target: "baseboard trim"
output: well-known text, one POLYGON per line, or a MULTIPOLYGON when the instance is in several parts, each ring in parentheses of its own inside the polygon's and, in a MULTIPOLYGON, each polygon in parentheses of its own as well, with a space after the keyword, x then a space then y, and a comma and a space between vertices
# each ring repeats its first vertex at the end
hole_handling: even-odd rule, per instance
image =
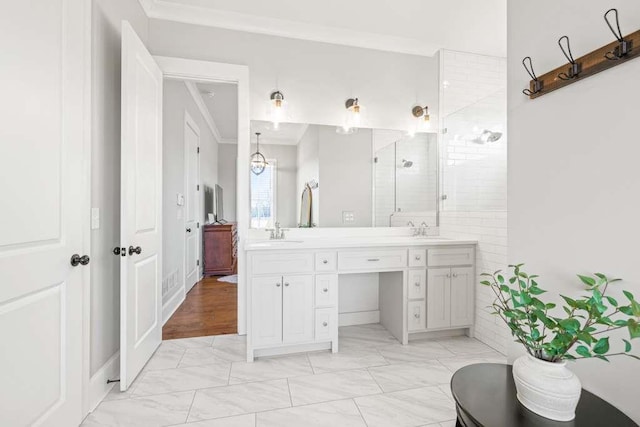
POLYGON ((120 361, 120 353, 118 350, 114 355, 110 357, 106 363, 90 378, 89 385, 89 412, 93 412, 114 386, 115 383, 107 384, 107 379, 119 379, 120 361))
POLYGON ((182 288, 175 292, 173 296, 165 303, 163 305, 162 311, 163 325, 168 321, 185 299, 185 295, 184 288, 182 288))
POLYGON ((339 326, 349 326, 366 324, 379 323, 380 321, 380 310, 375 310, 373 311, 368 311, 348 313, 339 313, 339 326))

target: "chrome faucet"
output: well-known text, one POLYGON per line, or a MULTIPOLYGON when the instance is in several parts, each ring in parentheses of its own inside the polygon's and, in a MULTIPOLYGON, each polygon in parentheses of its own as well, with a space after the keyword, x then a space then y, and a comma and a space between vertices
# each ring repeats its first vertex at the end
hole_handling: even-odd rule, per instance
POLYGON ((418 236, 420 232, 413 222, 414 221, 409 220, 407 223, 407 226, 410 227, 411 227, 413 236, 418 236))
POLYGON ((273 229, 267 229, 265 230, 270 232, 270 239, 273 240, 281 240, 285 239, 285 235, 284 232, 290 230, 283 228, 282 227, 281 229, 279 221, 275 223, 275 228, 273 229))
POLYGON ((430 227, 426 224, 427 223, 423 221, 420 226, 420 235, 423 236, 427 236, 427 229, 430 227))

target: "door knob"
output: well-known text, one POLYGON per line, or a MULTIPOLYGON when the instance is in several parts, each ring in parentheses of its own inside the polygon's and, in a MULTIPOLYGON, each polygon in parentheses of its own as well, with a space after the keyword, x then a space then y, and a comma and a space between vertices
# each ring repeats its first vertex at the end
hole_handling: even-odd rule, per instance
POLYGON ((79 265, 88 265, 90 261, 90 257, 86 255, 81 256, 78 254, 73 254, 70 261, 71 265, 75 267, 79 265))
POLYGON ((130 246, 128 250, 129 255, 133 255, 134 253, 139 254, 141 254, 142 250, 143 249, 139 246, 136 247, 130 246))
POLYGON ((286 288, 287 287, 289 286, 289 283, 286 283, 284 284, 286 288))
POLYGON ((187 228, 186 231, 186 232, 190 233, 192 231, 191 228, 187 228))

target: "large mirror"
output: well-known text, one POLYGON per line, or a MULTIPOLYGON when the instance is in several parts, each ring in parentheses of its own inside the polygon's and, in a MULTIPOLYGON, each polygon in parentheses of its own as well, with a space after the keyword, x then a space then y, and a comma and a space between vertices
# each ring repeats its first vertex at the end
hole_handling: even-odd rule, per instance
POLYGON ((251 121, 252 137, 251 154, 259 150, 268 164, 260 174, 251 173, 251 228, 272 228, 277 221, 284 228, 309 227, 377 227, 406 226, 410 222, 418 226, 424 222, 429 226, 437 226, 438 194, 438 146, 436 133, 420 133, 409 137, 402 131, 360 128, 349 134, 338 133, 335 126, 283 123, 276 127, 271 122, 251 121), (257 143, 256 133, 260 133, 259 148, 257 143))

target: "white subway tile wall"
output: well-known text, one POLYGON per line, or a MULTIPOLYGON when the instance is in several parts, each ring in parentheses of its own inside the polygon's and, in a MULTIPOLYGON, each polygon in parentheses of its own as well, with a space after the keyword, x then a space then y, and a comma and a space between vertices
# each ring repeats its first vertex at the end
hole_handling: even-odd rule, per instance
MULTIPOLYGON (((507 268, 507 159, 506 110, 506 59, 460 52, 441 51, 440 91, 440 110, 443 114, 442 125, 441 153, 442 159, 441 186, 444 199, 441 204, 440 231, 442 235, 454 237, 472 237, 478 240, 477 263, 477 273, 490 272, 507 268), (486 130, 502 134, 495 142, 485 141, 478 137, 486 130)), ((476 290, 476 338, 504 354, 510 333, 500 319, 490 314, 489 305, 494 301, 490 290, 479 284, 480 280, 478 276, 476 290)))

